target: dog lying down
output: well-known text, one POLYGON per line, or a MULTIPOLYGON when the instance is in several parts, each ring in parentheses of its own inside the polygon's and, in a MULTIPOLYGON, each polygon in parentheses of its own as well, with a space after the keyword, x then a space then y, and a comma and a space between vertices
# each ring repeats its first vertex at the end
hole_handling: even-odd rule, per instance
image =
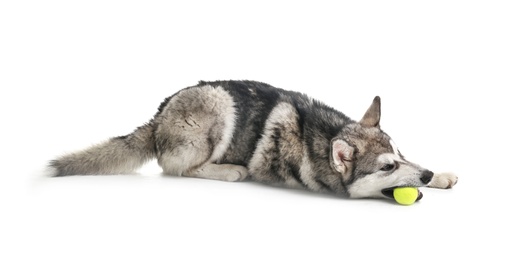
MULTIPOLYGON (((263 83, 251 81, 217 81, 213 82, 201 82, 197 85, 183 89, 163 101, 153 119, 128 135, 115 137, 84 150, 62 156, 50 162, 50 166, 56 176, 122 174, 131 173, 150 159, 156 158, 164 174, 227 181, 251 180, 272 185, 338 194, 345 194, 352 198, 393 198, 393 190, 398 187, 417 187, 450 188, 458 182, 454 174, 436 174, 416 164, 406 160, 390 137, 380 129, 380 98, 376 97, 360 121, 354 121, 342 113, 306 95, 273 87, 263 83)), ((417 200, 421 199, 422 193, 418 191, 417 200)))

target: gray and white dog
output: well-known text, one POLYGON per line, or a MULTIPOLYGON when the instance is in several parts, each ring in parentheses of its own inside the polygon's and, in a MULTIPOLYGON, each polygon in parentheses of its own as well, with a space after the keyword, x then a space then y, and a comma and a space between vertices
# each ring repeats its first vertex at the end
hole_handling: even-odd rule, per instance
POLYGON ((359 123, 338 111, 301 93, 283 90, 263 83, 251 81, 218 81, 213 82, 200 82, 197 86, 188 87, 165 99, 160 106, 153 119, 130 134, 112 138, 107 141, 84 150, 62 156, 50 162, 55 176, 119 174, 131 173, 150 159, 156 158, 164 174, 227 181, 240 181, 249 179, 266 184, 346 195, 352 198, 375 197, 392 197, 392 189, 403 186, 445 188, 450 188, 458 181, 454 174, 436 174, 404 159, 389 136, 380 129, 380 98, 376 97, 359 123))

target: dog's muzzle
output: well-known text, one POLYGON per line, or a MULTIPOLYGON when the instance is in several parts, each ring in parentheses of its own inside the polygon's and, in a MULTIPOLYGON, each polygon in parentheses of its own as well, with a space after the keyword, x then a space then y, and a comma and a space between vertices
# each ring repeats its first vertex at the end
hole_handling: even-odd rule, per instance
MULTIPOLYGON (((434 175, 433 171, 425 170, 421 172, 420 180, 423 184, 424 185, 428 184, 432 179, 434 175)), ((387 197, 394 199, 393 190, 396 188, 400 187, 401 186, 396 186, 394 187, 392 187, 381 190, 382 194, 386 196, 387 197)), ((419 201, 423 196, 422 192, 418 189, 418 196, 416 200, 417 201, 419 201)))

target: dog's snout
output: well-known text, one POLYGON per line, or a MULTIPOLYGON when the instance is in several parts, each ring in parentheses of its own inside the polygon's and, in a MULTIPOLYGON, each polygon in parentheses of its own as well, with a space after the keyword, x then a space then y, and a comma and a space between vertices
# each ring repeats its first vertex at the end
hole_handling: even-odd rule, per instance
POLYGON ((426 170, 422 172, 420 179, 423 182, 421 183, 428 184, 430 182, 434 174, 432 171, 426 170))

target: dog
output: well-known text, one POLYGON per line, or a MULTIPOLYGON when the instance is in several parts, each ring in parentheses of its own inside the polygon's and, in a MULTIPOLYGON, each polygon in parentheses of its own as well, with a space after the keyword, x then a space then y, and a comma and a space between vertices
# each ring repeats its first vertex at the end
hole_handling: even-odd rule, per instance
MULTIPOLYGON (((355 121, 331 107, 304 94, 276 88, 264 83, 252 81, 222 81, 208 82, 200 81, 197 85, 186 88, 167 98, 161 103, 155 116, 147 123, 127 135, 115 137, 84 150, 68 154, 51 161, 49 165, 55 176, 119 174, 132 173, 146 162, 156 158, 164 174, 234 182, 250 180, 271 185, 342 195, 352 198, 391 198, 395 187, 417 187, 450 188, 457 183, 457 177, 451 173, 437 174, 405 159, 389 136, 379 128, 381 100, 377 95, 360 121, 355 121)), ((418 200, 423 196, 419 191, 418 200)))

